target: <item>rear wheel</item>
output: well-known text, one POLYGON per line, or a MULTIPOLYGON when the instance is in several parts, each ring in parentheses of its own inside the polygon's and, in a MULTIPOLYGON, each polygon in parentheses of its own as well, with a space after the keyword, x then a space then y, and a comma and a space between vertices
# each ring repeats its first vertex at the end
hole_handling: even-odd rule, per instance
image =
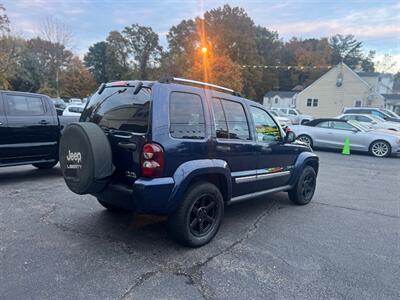
POLYGON ((169 233, 174 240, 181 244, 192 247, 198 247, 207 244, 216 234, 221 224, 224 212, 224 202, 220 191, 215 185, 205 182, 201 182, 190 187, 177 210, 168 218, 168 229, 169 233))
POLYGON ((41 163, 31 164, 35 167, 39 169, 50 169, 54 167, 58 162, 59 161, 52 161, 54 162, 41 163))
POLYGON ((306 166, 303 170, 295 186, 288 193, 290 200, 296 204, 301 205, 308 204, 311 200, 314 194, 316 187, 316 174, 314 169, 310 166, 306 166))
POLYGON ((306 144, 311 147, 313 146, 313 143, 312 138, 307 135, 299 135, 297 138, 297 140, 302 142, 306 144))
POLYGON ((369 150, 372 155, 376 157, 385 157, 389 156, 391 152, 391 149, 390 144, 382 140, 379 140, 372 143, 369 150))

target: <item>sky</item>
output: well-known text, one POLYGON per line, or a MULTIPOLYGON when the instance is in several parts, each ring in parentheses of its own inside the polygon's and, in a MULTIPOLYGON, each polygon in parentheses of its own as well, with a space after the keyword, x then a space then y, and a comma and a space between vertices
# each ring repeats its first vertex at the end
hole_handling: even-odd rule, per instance
POLYGON ((7 10, 13 31, 27 38, 37 35, 44 19, 52 18, 67 25, 74 37, 70 46, 75 53, 82 57, 90 45, 105 39, 109 32, 113 30, 121 30, 126 26, 136 23, 141 25, 150 26, 159 34, 162 46, 167 47, 166 35, 170 27, 178 24, 184 19, 194 18, 207 10, 227 4, 243 7, 256 24, 278 32, 279 36, 285 41, 294 36, 301 38, 320 37, 328 37, 337 33, 344 34, 353 34, 358 40, 363 42, 365 52, 373 49, 377 52, 376 61, 382 61, 384 54, 390 54, 397 65, 394 71, 400 70, 400 1, 384 0, 378 1, 322 0, 318 1, 304 0, 259 1, 255 0, 234 0, 230 1, 210 0, 145 0, 139 1, 127 0, 0 0, 7 10))

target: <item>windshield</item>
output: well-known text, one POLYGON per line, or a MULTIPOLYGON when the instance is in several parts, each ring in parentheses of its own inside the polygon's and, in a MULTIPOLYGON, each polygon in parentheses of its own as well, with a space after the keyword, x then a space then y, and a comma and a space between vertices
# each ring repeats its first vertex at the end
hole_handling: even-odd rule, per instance
POLYGON ((385 122, 385 120, 379 116, 375 115, 368 115, 369 117, 380 123, 383 122, 385 122))
POLYGON ((364 125, 357 121, 353 120, 349 120, 348 123, 357 128, 363 131, 370 131, 371 129, 367 126, 364 125))
POLYGON ((275 115, 281 117, 286 117, 286 116, 283 112, 279 111, 274 111, 275 115))
POLYGON ((400 116, 399 116, 395 113, 387 109, 382 109, 382 111, 383 111, 391 117, 396 118, 400 118, 400 116))
POLYGON ((146 133, 148 130, 151 95, 151 89, 144 87, 140 90, 138 94, 134 95, 135 86, 125 86, 123 87, 106 87, 105 89, 100 95, 96 92, 91 98, 81 117, 81 121, 90 121, 96 123, 101 127, 118 130, 139 133, 146 133))

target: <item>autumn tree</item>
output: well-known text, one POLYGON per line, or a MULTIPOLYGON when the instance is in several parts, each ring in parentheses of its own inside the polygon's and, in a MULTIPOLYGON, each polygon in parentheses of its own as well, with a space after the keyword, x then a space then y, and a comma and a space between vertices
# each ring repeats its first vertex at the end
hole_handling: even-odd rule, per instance
POLYGON ((78 57, 73 57, 71 62, 61 74, 60 78, 61 94, 64 97, 75 97, 82 98, 92 94, 97 86, 97 84, 92 75, 84 66, 78 57))
POLYGON ((196 54, 196 58, 192 66, 183 73, 183 77, 201 81, 207 81, 211 83, 227 87, 232 89, 236 91, 242 91, 243 87, 243 84, 241 72, 241 68, 236 64, 226 55, 220 56, 210 51, 206 54, 200 53, 196 54), (204 57, 205 54, 208 57, 204 57))

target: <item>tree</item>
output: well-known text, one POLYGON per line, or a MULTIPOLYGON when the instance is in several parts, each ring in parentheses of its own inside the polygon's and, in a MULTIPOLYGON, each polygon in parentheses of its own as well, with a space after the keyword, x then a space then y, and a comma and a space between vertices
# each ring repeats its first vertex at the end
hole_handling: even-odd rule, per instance
POLYGON ((162 52, 162 48, 159 44, 159 39, 158 34, 153 31, 151 27, 140 26, 139 24, 134 24, 129 27, 125 27, 125 29, 121 32, 126 41, 129 53, 133 55, 134 59, 138 66, 139 75, 140 79, 144 80, 148 79, 148 69, 151 63, 154 65, 159 62, 162 52))
MULTIPOLYGON (((48 42, 48 47, 46 50, 50 58, 50 70, 51 74, 55 77, 55 86, 57 98, 60 96, 59 79, 59 75, 61 68, 65 66, 66 61, 65 60, 66 56, 65 49, 68 46, 72 39, 72 34, 68 28, 65 24, 60 22, 55 19, 49 17, 43 20, 40 30, 42 39, 48 42)), ((69 59, 70 57, 73 55, 69 55, 69 59)))
MULTIPOLYGON (((215 57, 210 56, 210 70, 214 69, 212 63, 224 61, 228 65, 233 64, 237 67, 244 65, 255 65, 260 64, 261 60, 257 52, 256 35, 256 28, 253 21, 242 8, 226 5, 206 12, 203 17, 199 17, 193 20, 185 20, 176 26, 171 28, 167 36, 169 47, 169 53, 165 56, 169 58, 162 61, 168 64, 163 66, 169 73, 176 75, 182 74, 194 65, 199 63, 196 59, 196 55, 201 47, 207 47, 215 57)), ((253 69, 243 68, 240 72, 240 77, 242 81, 243 92, 247 97, 260 98, 255 89, 255 83, 262 81, 262 71, 258 69, 253 69)), ((219 78, 213 77, 215 82, 219 82, 219 78)))
POLYGON ((97 85, 96 82, 91 74, 84 66, 78 57, 73 57, 71 62, 61 74, 60 79, 61 92, 62 96, 67 97, 75 97, 82 98, 87 96, 91 94, 95 89, 97 85))
POLYGON ((373 59, 374 61, 375 53, 377 52, 373 51, 369 51, 368 56, 362 59, 361 63, 361 67, 363 71, 368 72, 374 72, 375 70, 375 65, 373 59))
POLYGON ((336 34, 338 35, 333 36, 329 39, 329 43, 332 50, 331 59, 332 64, 336 65, 341 62, 343 62, 351 68, 354 69, 360 64, 363 58, 362 51, 362 42, 357 41, 353 35, 348 35, 344 36, 340 34, 336 34))
POLYGON ((208 57, 206 59, 200 51, 197 55, 194 63, 191 68, 190 68, 184 72, 183 76, 194 80, 210 82, 219 85, 227 87, 240 92, 243 88, 243 83, 241 69, 237 64, 233 63, 231 59, 227 55, 220 56, 215 54, 211 54, 207 53, 208 57))
POLYGON ((60 97, 59 79, 59 74, 63 68, 64 68, 69 64, 72 57, 72 52, 66 50, 64 45, 45 40, 39 37, 37 37, 28 41, 28 48, 36 57, 39 62, 41 70, 41 74, 43 75, 43 80, 39 91, 42 92, 46 91, 47 94, 54 97, 60 97))
MULTIPOLYGON (((205 33, 208 39, 208 43, 212 45, 215 53, 227 55, 235 63, 239 65, 261 65, 261 58, 257 51, 256 35, 257 35, 256 27, 253 21, 243 9, 238 7, 232 7, 228 5, 207 11, 204 15, 205 29, 205 33)), ((255 83, 262 81, 262 71, 259 67, 255 69, 245 68, 242 71, 243 88, 242 93, 250 98, 261 99, 262 95, 256 93, 255 83)))
POLYGON ((0 33, 2 33, 9 32, 10 30, 9 26, 10 22, 8 17, 5 13, 6 10, 2 3, 1 5, 0 3, 0 33))
POLYGON ((128 61, 129 55, 127 46, 127 42, 120 32, 116 31, 111 31, 108 36, 106 40, 107 43, 106 52, 107 67, 108 77, 112 80, 128 79, 127 78, 130 70, 128 61))
POLYGON ((12 77, 15 73, 18 60, 21 55, 22 50, 24 46, 24 42, 22 39, 6 34, 8 35, 4 35, 0 36, 0 89, 10 89, 11 87, 10 81, 12 77))
POLYGON ((85 64, 93 75, 95 79, 98 84, 109 81, 107 64, 108 66, 107 51, 107 44, 105 41, 96 43, 89 48, 88 53, 84 57, 84 62, 85 64))

